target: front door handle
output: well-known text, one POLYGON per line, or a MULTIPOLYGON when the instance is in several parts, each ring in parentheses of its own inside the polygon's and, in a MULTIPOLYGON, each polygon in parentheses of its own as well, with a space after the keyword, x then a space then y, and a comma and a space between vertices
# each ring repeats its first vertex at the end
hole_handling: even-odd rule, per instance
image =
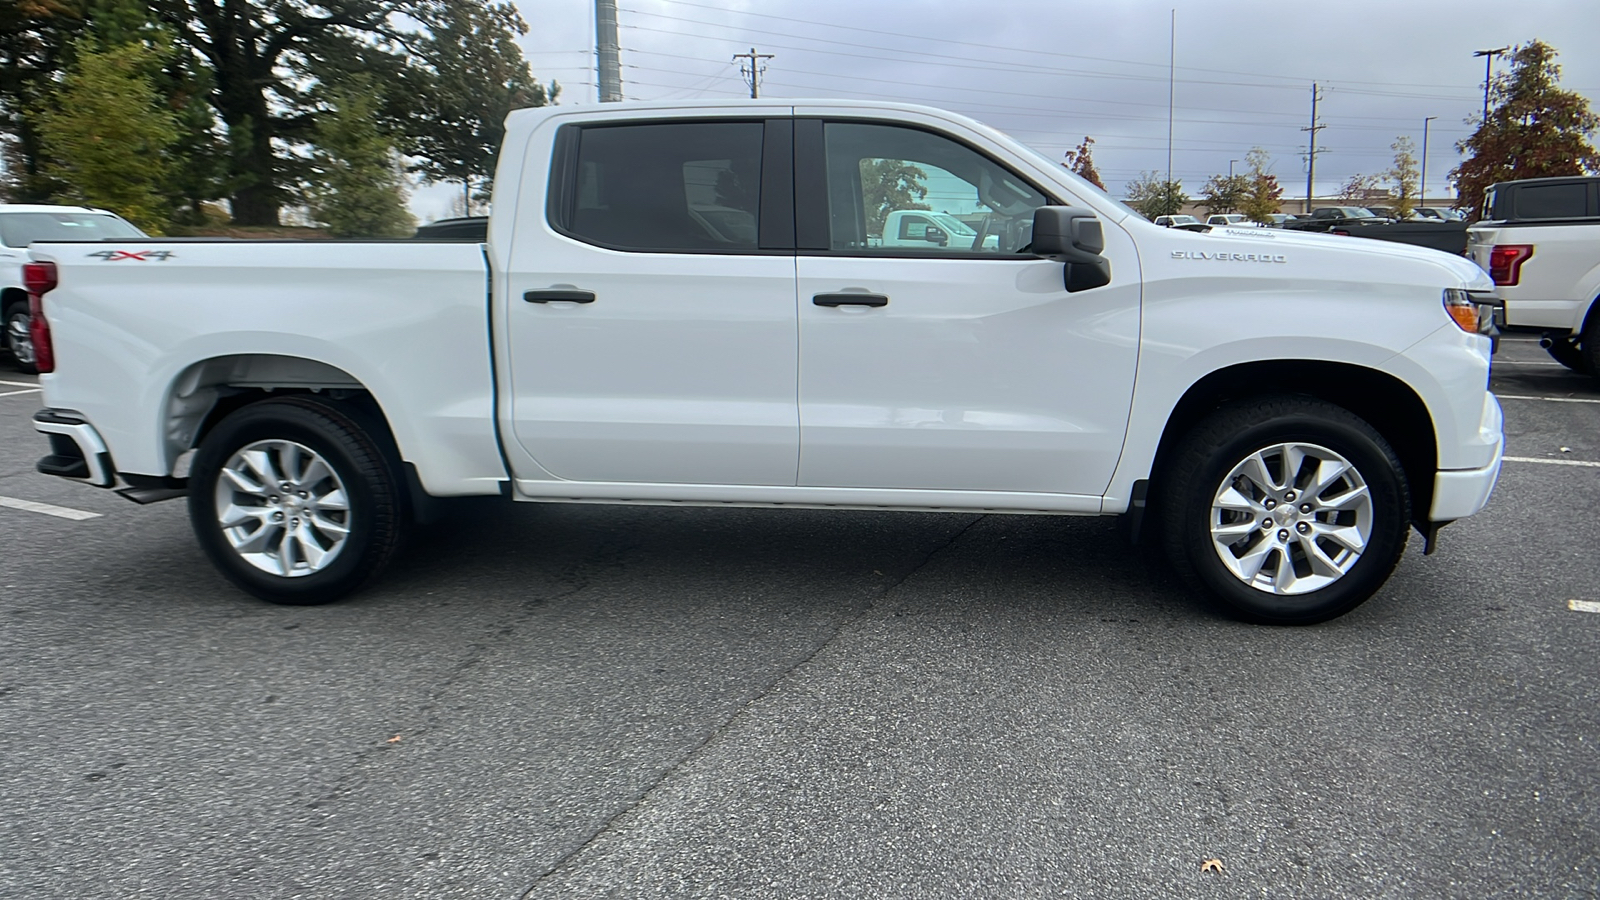
POLYGON ((594 292, 588 291, 565 289, 548 289, 546 290, 532 290, 524 292, 524 301, 531 303, 568 302, 579 303, 592 303, 597 299, 594 292))
POLYGON ((888 305, 889 299, 886 295, 867 293, 862 293, 842 292, 844 293, 823 293, 814 295, 813 300, 814 305, 828 307, 851 306, 882 307, 888 305))

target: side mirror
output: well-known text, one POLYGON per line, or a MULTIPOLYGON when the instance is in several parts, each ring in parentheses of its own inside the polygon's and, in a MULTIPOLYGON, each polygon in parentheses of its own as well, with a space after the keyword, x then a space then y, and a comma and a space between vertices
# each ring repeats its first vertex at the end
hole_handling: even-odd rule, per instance
POLYGON ((928 242, 936 244, 942 247, 948 245, 948 236, 946 232, 937 226, 933 225, 927 225, 925 232, 924 239, 928 242))
POLYGON ((1067 292, 1077 292, 1103 286, 1111 282, 1110 262, 1100 255, 1104 249, 1104 237, 1101 224, 1090 209, 1078 207, 1046 206, 1035 209, 1033 222, 1031 252, 1038 256, 1064 263, 1064 281, 1067 292))

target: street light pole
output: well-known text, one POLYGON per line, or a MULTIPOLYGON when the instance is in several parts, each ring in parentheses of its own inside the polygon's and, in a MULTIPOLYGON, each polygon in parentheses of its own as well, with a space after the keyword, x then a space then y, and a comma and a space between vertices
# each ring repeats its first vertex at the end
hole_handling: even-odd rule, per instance
POLYGON ((1419 188, 1419 206, 1426 205, 1426 183, 1429 125, 1437 116, 1430 116, 1424 118, 1424 133, 1422 147, 1421 174, 1419 188))
POLYGON ((1473 56, 1486 58, 1486 72, 1484 85, 1483 124, 1486 125, 1488 116, 1490 88, 1492 77, 1492 62, 1495 57, 1503 54, 1510 49, 1509 46, 1503 48, 1474 51, 1473 56))
POLYGON ((1240 160, 1234 159, 1230 159, 1229 162, 1230 166, 1229 171, 1229 178, 1232 179, 1234 175, 1234 164, 1240 160))

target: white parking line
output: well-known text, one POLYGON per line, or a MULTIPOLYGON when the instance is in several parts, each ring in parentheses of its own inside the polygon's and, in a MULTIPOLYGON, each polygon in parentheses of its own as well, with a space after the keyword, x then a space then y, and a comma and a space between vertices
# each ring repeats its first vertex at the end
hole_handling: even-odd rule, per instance
POLYGON ((13 391, 0 393, 0 397, 6 397, 40 392, 43 390, 39 388, 33 388, 33 389, 13 391))
POLYGON ((1600 399, 1584 398, 1541 397, 1533 396, 1496 394, 1497 398, 1504 400, 1522 400, 1556 402, 1600 404, 1600 399))
POLYGON ((0 496, 0 507, 5 507, 48 515, 66 519, 78 521, 100 517, 102 514, 9 497, 0 496))
POLYGON ((1504 461, 1555 465, 1600 468, 1600 462, 1592 461, 1521 457, 1511 456, 1504 456, 1504 461))
POLYGON ((1491 363, 1491 368, 1501 366, 1522 366, 1537 367, 1568 368, 1560 363, 1555 362, 1533 361, 1507 360, 1496 360, 1491 363))
POLYGON ((1600 613, 1600 602, 1572 599, 1568 601, 1568 606, 1570 610, 1579 612, 1596 613, 1600 613))
POLYGON ((0 380, 0 385, 22 387, 39 388, 39 384, 36 382, 18 382, 6 380, 0 380))

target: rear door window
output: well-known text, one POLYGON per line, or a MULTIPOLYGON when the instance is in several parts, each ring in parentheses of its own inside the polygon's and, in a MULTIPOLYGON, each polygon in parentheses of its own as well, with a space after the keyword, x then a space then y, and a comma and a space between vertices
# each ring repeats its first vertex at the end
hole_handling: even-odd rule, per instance
POLYGON ((556 228, 575 238, 611 249, 663 252, 737 252, 757 250, 764 125, 759 122, 678 122, 585 127, 581 130, 576 150, 576 182, 570 208, 556 211, 556 228))

